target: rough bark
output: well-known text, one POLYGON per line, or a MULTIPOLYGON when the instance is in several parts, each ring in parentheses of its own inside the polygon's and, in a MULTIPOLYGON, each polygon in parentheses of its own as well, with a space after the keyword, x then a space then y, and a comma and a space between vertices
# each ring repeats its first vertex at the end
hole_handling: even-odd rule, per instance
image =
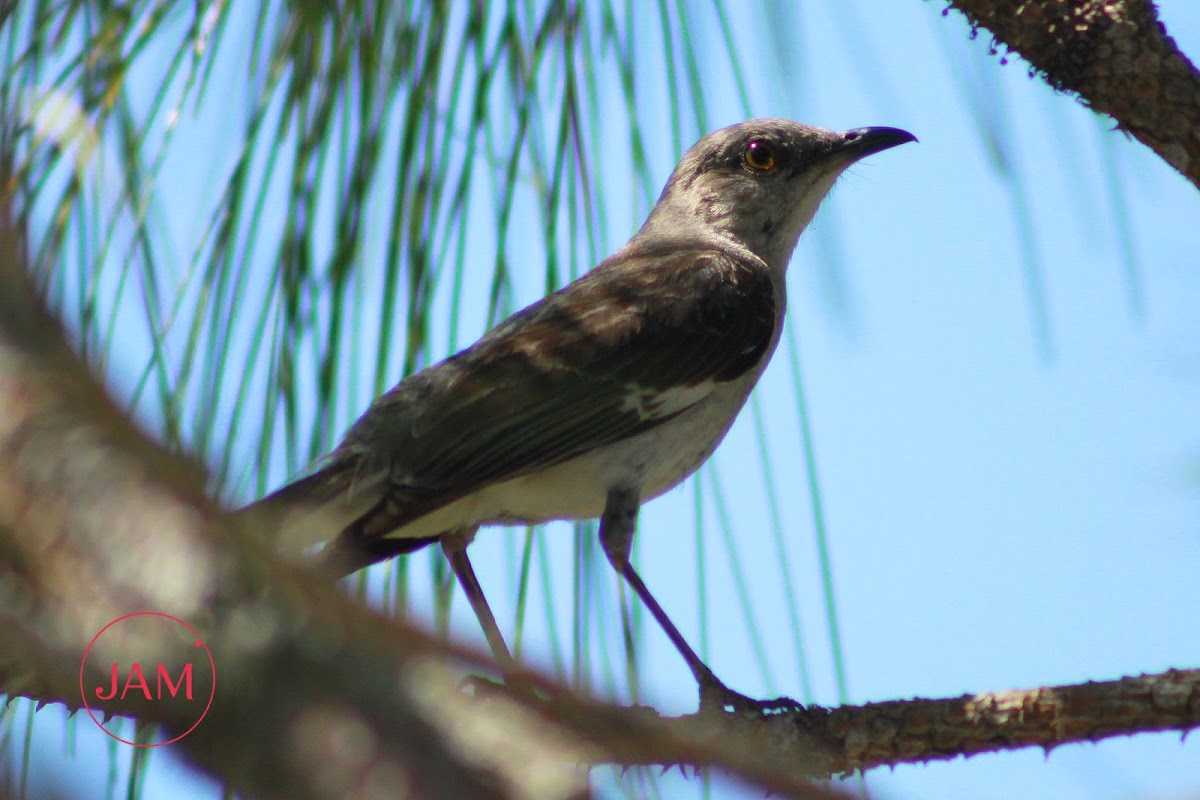
MULTIPOLYGON (((1127 677, 1111 681, 965 695, 956 698, 899 700, 828 709, 816 706, 768 717, 729 718, 722 722, 727 731, 782 764, 801 767, 814 777, 827 778, 879 767, 951 759, 991 752, 1037 746, 1048 751, 1066 744, 1155 731, 1175 730, 1184 732, 1200 726, 1200 670, 1173 670, 1159 674, 1127 677)), ((698 723, 694 717, 673 718, 670 724, 684 727, 698 723)), ((650 758, 626 763, 657 763, 663 759, 650 758)))
POLYGON ((950 6, 962 12, 973 26, 987 29, 999 43, 1023 57, 1054 89, 1075 93, 1089 108, 1112 117, 1120 128, 1139 139, 1200 189, 1200 72, 1178 48, 1159 19, 1156 7, 1151 0, 948 0, 950 6))
MULTIPOLYGON (((827 709, 816 707, 773 715, 662 719, 650 709, 626 709, 584 698, 529 675, 557 696, 549 706, 503 695, 476 701, 459 692, 446 659, 480 667, 485 658, 377 616, 340 594, 319 577, 280 561, 248 531, 236 529, 203 493, 203 472, 149 440, 113 405, 70 352, 56 325, 34 299, 14 256, 19 250, 12 235, 0 235, 0 609, 0 691, 79 708, 80 661, 91 637, 107 622, 130 611, 161 610, 194 622, 219 663, 216 698, 206 720, 178 745, 194 761, 242 790, 264 797, 333 797, 353 790, 365 798, 408 784, 430 797, 577 797, 588 792, 579 764, 683 764, 727 770, 770 792, 791 797, 829 797, 803 779, 1032 745, 1047 749, 1071 742, 1157 730, 1187 730, 1200 724, 1200 670, 1073 686, 827 709)), ((174 716, 170 706, 130 701, 96 705, 179 733, 191 720, 174 716)), ((177 642, 155 642, 161 660, 177 658, 177 642)))

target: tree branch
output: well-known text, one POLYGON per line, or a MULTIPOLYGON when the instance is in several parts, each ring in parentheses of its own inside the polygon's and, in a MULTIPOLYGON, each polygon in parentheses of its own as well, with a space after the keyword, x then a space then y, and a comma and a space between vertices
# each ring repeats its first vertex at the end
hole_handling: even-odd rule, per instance
MULTIPOLYGON (((957 698, 899 700, 828 709, 816 706, 775 716, 728 719, 722 722, 728 734, 746 742, 778 762, 801 768, 814 777, 827 778, 879 767, 950 759, 984 753, 1040 747, 1048 752, 1061 745, 1163 730, 1187 731, 1200 726, 1200 668, 1073 685, 963 695, 957 698)), ((700 722, 694 715, 669 719, 670 725, 687 728, 700 722)), ((625 763, 660 763, 653 753, 649 758, 625 763)))
MULTIPOLYGON (((831 796, 794 769, 781 769, 710 723, 676 730, 660 720, 571 695, 566 689, 525 676, 557 697, 550 707, 500 695, 481 703, 460 692, 447 656, 477 666, 488 662, 471 651, 439 644, 429 635, 373 613, 343 595, 323 577, 284 562, 250 531, 238 528, 205 496, 203 472, 144 436, 90 378, 34 295, 20 265, 18 241, 5 226, 0 208, 0 601, 0 690, 78 709, 80 685, 104 685, 105 675, 90 665, 118 661, 116 650, 80 666, 95 633, 121 615, 149 610, 171 614, 193 625, 217 662, 216 692, 204 721, 176 744, 183 754, 240 790, 260 797, 303 798, 392 796, 406 786, 424 798, 586 797, 586 775, 574 765, 620 762, 641 747, 660 754, 665 762, 716 766, 772 793, 799 798, 831 796)), ((181 734, 195 721, 180 705, 115 696, 94 706, 181 734)), ((156 661, 179 665, 195 644, 145 635, 137 644, 156 661)))
POLYGON ((1010 50, 1019 54, 1056 90, 1076 93, 1085 105, 1116 120, 1120 128, 1135 136, 1200 189, 1200 73, 1167 33, 1151 0, 946 0, 965 15, 972 26, 983 27, 1010 50))
MULTIPOLYGON (((831 793, 802 780, 876 767, 1030 746, 1044 747, 1153 730, 1187 730, 1200 724, 1200 670, 1178 671, 1106 683, 828 709, 814 707, 782 715, 661 718, 650 709, 625 709, 574 695, 535 676, 525 676, 555 697, 548 705, 502 696, 479 702, 458 691, 447 658, 479 666, 486 660, 470 650, 439 644, 426 634, 369 612, 313 574, 283 562, 248 531, 236 529, 203 493, 203 472, 151 442, 112 404, 70 352, 53 321, 34 300, 15 257, 20 247, 0 226, 0 610, 0 690, 77 708, 81 658, 92 636, 107 622, 130 611, 161 610, 193 622, 217 658, 220 679, 209 717, 179 744, 185 754, 242 790, 266 797, 325 798, 377 783, 417 785, 429 797, 579 797, 588 790, 574 764, 687 764, 724 769, 768 791, 792 797, 828 797, 831 793)), ((114 701, 98 706, 182 733, 189 722, 162 704, 114 701)), ((163 661, 179 657, 171 642, 156 642, 163 661)))

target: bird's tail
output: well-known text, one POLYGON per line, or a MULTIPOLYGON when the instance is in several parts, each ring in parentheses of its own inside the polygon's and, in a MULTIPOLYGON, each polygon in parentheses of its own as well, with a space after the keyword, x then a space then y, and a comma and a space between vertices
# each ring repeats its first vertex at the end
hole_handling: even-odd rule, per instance
POLYGON ((379 487, 355 480, 355 463, 348 461, 331 463, 319 470, 284 486, 265 497, 237 511, 235 515, 243 525, 258 532, 264 539, 283 552, 298 554, 315 545, 331 541, 379 501, 379 487))
POLYGON ((258 533, 273 547, 286 555, 301 557, 315 545, 326 544, 315 562, 327 571, 340 577, 379 562, 420 549, 439 540, 438 536, 418 538, 363 537, 360 522, 382 503, 387 483, 385 472, 364 477, 354 459, 329 462, 317 471, 284 486, 264 498, 236 511, 235 515, 243 526, 258 533))

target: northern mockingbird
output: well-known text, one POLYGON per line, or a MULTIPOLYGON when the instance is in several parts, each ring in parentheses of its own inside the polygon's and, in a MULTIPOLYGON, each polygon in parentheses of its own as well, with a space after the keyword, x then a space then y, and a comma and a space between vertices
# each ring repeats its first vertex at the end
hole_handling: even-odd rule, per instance
POLYGON ((405 379, 374 402, 317 470, 249 507, 272 514, 283 543, 301 548, 328 541, 321 558, 341 575, 439 541, 503 668, 513 662, 465 550, 480 525, 537 523, 600 517, 599 534, 606 557, 648 608, 699 681, 702 707, 742 708, 760 704, 726 688, 688 645, 631 565, 629 557, 639 505, 678 485, 711 455, 731 426, 777 345, 785 309, 785 272, 798 239, 841 172, 861 158, 916 139, 906 131, 884 127, 861 128, 839 133, 779 119, 758 119, 721 129, 699 140, 680 161, 643 226, 625 246, 576 281, 510 317, 468 348, 405 379))

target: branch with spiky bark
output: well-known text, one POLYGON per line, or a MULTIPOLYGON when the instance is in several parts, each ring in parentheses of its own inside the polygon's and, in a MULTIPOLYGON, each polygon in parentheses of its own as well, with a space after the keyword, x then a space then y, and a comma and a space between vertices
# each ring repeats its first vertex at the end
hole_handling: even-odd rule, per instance
MULTIPOLYGON (((660 718, 652 709, 625 709, 574 695, 535 676, 525 676, 555 697, 549 704, 499 692, 479 701, 458 691, 448 660, 480 667, 487 659, 373 614, 303 569, 282 562, 249 532, 235 528, 205 494, 202 471, 145 438, 92 380, 34 297, 19 266, 17 238, 0 234, 0 655, 0 691, 79 708, 80 662, 92 635, 107 622, 129 611, 162 610, 194 622, 216 657, 221 678, 209 716, 178 745, 196 762, 241 789, 266 797, 328 797, 377 782, 407 782, 431 797, 578 797, 588 792, 577 764, 684 764, 725 769, 769 791, 792 797, 828 797, 829 791, 804 782, 856 770, 1032 746, 1049 749, 1070 742, 1200 726, 1200 671, 1179 671, 1109 682, 932 700, 917 699, 828 709, 815 707, 773 715, 660 718)), ((94 702, 95 709, 181 732, 192 720, 134 697, 94 702)))
MULTIPOLYGON (((828 709, 815 706, 768 717, 729 717, 722 723, 727 732, 782 764, 799 765, 813 777, 826 778, 879 767, 926 762, 1036 746, 1048 752, 1062 745, 1149 732, 1174 730, 1185 732, 1200 726, 1200 670, 1192 669, 1082 684, 964 695, 956 698, 899 700, 828 709)), ((669 724, 685 728, 700 722, 697 717, 672 718, 669 724)), ((659 763, 658 754, 646 753, 647 758, 625 763, 659 763)))
POLYGON ((1167 33, 1151 0, 947 0, 950 6, 962 12, 973 26, 985 28, 1007 49, 1020 55, 1056 90, 1074 92, 1087 107, 1112 117, 1121 129, 1134 136, 1200 188, 1200 73, 1167 33))

